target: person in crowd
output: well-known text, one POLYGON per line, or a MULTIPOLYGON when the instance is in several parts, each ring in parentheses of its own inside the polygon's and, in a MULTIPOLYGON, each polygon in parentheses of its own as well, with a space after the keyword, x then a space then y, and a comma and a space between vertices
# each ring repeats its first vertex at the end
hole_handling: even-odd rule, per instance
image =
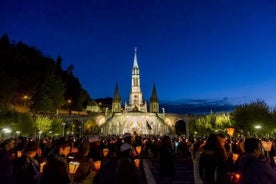
POLYGON ((93 136, 89 137, 90 149, 89 153, 89 157, 93 159, 93 161, 101 160, 102 159, 100 146, 101 142, 101 138, 97 135, 91 135, 93 136))
POLYGON ((75 160, 79 162, 80 164, 74 175, 74 183, 77 184, 93 184, 93 179, 95 175, 93 172, 93 159, 91 158, 89 158, 90 144, 88 140, 84 140, 79 144, 78 148, 78 152, 76 155, 76 156, 75 160))
POLYGON ((134 158, 138 156, 138 153, 137 155, 136 151, 132 145, 132 137, 130 133, 125 133, 123 136, 123 141, 124 139, 122 146, 121 144, 120 149, 121 151, 122 147, 131 147, 130 154, 131 154, 131 158, 134 158))
POLYGON ((272 168, 270 165, 268 160, 264 159, 263 155, 262 146, 262 145, 259 139, 255 138, 246 138, 244 144, 245 154, 239 159, 238 166, 238 170, 241 174, 241 179, 240 183, 243 184, 275 184, 276 182, 276 173, 272 168))
POLYGON ((14 140, 10 138, 3 141, 0 146, 0 181, 5 181, 6 184, 14 183, 13 182, 13 168, 15 156, 13 156, 13 153, 12 153, 15 146, 14 140))
POLYGON ((32 184, 39 184, 40 182, 41 175, 40 174, 39 167, 40 169, 39 164, 35 158, 37 151, 39 148, 39 144, 35 141, 28 141, 24 147, 22 156, 16 160, 15 164, 14 175, 16 179, 16 183, 19 184, 27 184, 25 183, 32 184))
POLYGON ((60 138, 54 142, 53 149, 49 154, 47 158, 47 161, 44 167, 42 176, 41 180, 41 184, 65 184, 72 183, 72 178, 69 172, 69 166, 68 162, 66 158, 70 152, 71 147, 71 143, 64 138, 60 138))
POLYGON ((193 162, 193 166, 194 180, 195 184, 203 184, 203 182, 200 177, 199 172, 199 159, 202 152, 202 146, 204 145, 204 141, 200 139, 198 140, 191 145, 190 150, 191 154, 191 158, 193 162))
POLYGON ((175 168, 174 159, 174 155, 172 147, 171 140, 169 136, 163 136, 161 145, 159 151, 159 162, 160 166, 159 170, 159 174, 161 178, 161 183, 164 184, 170 184, 172 183, 175 176, 175 168))
POLYGON ((137 174, 134 162, 132 158, 133 147, 129 144, 125 142, 125 143, 121 145, 120 150, 120 155, 119 159, 117 163, 116 172, 116 184, 137 184, 137 174))
POLYGON ((204 146, 201 154, 199 160, 199 169, 200 177, 202 180, 204 184, 225 184, 229 183, 229 182, 227 175, 228 170, 229 172, 229 167, 230 167, 227 161, 228 158, 226 150, 224 146, 225 144, 225 136, 222 134, 211 133, 208 138, 205 145, 204 146))

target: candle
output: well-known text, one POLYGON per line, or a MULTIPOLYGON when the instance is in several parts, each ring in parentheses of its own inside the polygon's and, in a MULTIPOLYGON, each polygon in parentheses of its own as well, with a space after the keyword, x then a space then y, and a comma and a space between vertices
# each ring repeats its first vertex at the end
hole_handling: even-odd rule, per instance
POLYGON ((136 146, 136 150, 139 155, 141 152, 141 146, 136 146))
POLYGON ((75 174, 76 171, 79 166, 80 163, 75 161, 71 161, 70 163, 69 161, 69 173, 71 174, 75 174))
POLYGON ((227 128, 227 133, 231 138, 233 136, 234 132, 234 128, 227 128))
POLYGON ((239 154, 235 153, 233 153, 233 158, 234 164, 236 160, 237 162, 237 160, 239 156, 239 154))
POLYGON ((45 164, 46 164, 46 162, 42 162, 41 164, 40 162, 40 173, 43 173, 43 169, 45 164))
POLYGON ((101 166, 101 161, 95 161, 94 164, 94 169, 97 171, 99 171, 101 166))
POLYGON ((138 169, 140 164, 140 159, 134 159, 134 160, 135 165, 138 169))
POLYGON ((108 153, 109 153, 109 149, 105 148, 104 150, 103 148, 103 156, 106 157, 107 157, 108 153))

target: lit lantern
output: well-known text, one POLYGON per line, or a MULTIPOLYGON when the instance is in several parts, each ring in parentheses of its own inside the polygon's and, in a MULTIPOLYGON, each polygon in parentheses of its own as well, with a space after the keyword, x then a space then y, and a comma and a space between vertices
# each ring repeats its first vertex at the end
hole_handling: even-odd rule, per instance
POLYGON ((75 161, 71 161, 70 163, 69 161, 69 173, 71 174, 75 174, 76 170, 77 172, 77 168, 78 168, 80 163, 75 161))
POLYGON ((134 160, 135 165, 138 169, 140 164, 140 159, 134 159, 134 160))
POLYGON ((239 156, 239 154, 235 153, 233 153, 233 158, 234 164, 236 162, 239 156))
POLYGON ((234 132, 234 128, 227 128, 227 133, 231 138, 233 136, 234 132))
POLYGON ((106 157, 107 157, 108 153, 109 153, 109 149, 105 148, 104 150, 103 148, 103 156, 106 157))
POLYGON ((273 158, 274 160, 275 165, 276 163, 276 156, 274 156, 273 158))
POLYGON ((20 158, 22 157, 22 151, 17 151, 17 157, 20 158))
POLYGON ((142 147, 140 146, 136 146, 136 148, 135 148, 138 154, 142 153, 141 152, 142 147))
POLYGON ((46 163, 47 162, 43 162, 41 163, 40 164, 40 173, 43 173, 44 166, 46 163))
POLYGON ((94 163, 94 167, 95 171, 99 171, 101 167, 101 161, 95 161, 94 163))

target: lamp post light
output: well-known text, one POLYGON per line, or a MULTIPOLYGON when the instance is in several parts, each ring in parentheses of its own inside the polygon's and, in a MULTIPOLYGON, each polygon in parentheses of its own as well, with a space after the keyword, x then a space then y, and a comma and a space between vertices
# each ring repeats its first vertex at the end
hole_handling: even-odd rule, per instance
POLYGON ((63 138, 65 135, 65 127, 66 123, 63 122, 62 124, 63 128, 63 138))
POLYGON ((261 129, 263 127, 260 125, 255 125, 254 127, 256 130, 255 134, 256 132, 255 136, 256 135, 258 138, 257 131, 261 129))

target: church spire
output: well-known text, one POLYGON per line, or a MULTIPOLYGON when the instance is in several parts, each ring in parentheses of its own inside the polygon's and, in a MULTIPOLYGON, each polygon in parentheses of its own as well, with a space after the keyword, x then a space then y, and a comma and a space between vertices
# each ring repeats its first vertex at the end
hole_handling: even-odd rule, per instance
POLYGON ((155 84, 153 84, 152 95, 150 99, 150 102, 158 102, 158 100, 156 88, 155 84))
POLYGON ((119 95, 118 83, 116 83, 114 94, 114 99, 112 100, 117 102, 122 100, 121 99, 119 95))
POLYGON ((159 113, 159 103, 157 95, 157 93, 156 88, 154 83, 153 85, 152 96, 150 98, 150 112, 155 113, 159 113))
POLYGON ((135 52, 133 66, 133 68, 139 68, 138 64, 137 53, 137 48, 136 46, 134 50, 135 52))
POLYGON ((121 98, 119 94, 118 83, 116 83, 114 94, 114 97, 112 103, 112 112, 121 112, 121 98))

